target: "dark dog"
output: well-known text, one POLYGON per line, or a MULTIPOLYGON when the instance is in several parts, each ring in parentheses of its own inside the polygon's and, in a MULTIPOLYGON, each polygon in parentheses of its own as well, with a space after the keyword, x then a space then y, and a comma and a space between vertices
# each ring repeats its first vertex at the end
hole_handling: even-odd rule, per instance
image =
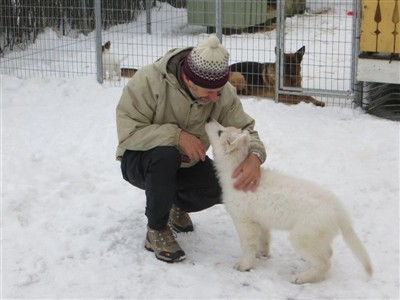
MULTIPOLYGON (((229 81, 236 87, 238 94, 249 95, 271 98, 275 98, 276 64, 272 63, 246 62, 240 62, 230 66, 230 70, 231 72, 229 81)), ((301 64, 305 51, 305 46, 304 46, 294 53, 284 53, 283 86, 288 87, 294 87, 301 88, 302 79, 301 72, 301 64)), ((317 100, 310 96, 296 95, 279 95, 279 102, 290 104, 297 104, 300 102, 312 103, 318 106, 326 106, 323 102, 317 100)))

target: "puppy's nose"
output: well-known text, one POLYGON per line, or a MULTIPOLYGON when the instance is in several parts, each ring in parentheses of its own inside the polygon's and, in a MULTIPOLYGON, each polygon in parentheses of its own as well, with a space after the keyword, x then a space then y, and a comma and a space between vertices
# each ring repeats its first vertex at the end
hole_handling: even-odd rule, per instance
POLYGON ((206 121, 206 123, 208 123, 212 121, 212 118, 210 117, 208 117, 206 121))

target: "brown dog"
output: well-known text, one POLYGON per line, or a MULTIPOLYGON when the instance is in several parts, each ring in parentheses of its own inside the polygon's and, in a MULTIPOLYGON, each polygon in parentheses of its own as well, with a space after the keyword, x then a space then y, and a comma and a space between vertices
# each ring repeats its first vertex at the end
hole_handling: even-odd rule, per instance
MULTIPOLYGON (((275 93, 276 69, 276 63, 241 62, 239 62, 230 66, 230 83, 236 87, 238 94, 250 95, 275 99, 275 93)), ((283 86, 290 87, 296 87, 301 88, 302 79, 301 72, 301 64, 305 51, 305 46, 304 46, 294 53, 285 53, 284 56, 283 81, 283 86)), ((301 95, 279 95, 279 102, 290 104, 297 104, 301 102, 313 103, 315 105, 324 107, 326 105, 322 102, 317 100, 311 96, 301 95)))
POLYGON ((246 80, 242 73, 238 72, 230 72, 229 77, 229 81, 236 89, 239 95, 240 94, 247 94, 247 85, 246 80))
POLYGON ((124 77, 129 78, 133 77, 138 70, 135 68, 121 68, 121 77, 124 77))

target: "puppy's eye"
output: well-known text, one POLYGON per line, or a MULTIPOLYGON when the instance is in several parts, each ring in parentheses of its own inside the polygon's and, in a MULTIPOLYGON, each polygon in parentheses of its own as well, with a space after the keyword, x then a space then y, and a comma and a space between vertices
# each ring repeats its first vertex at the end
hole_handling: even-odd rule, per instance
POLYGON ((220 130, 219 129, 218 133, 219 138, 223 132, 224 131, 220 130))

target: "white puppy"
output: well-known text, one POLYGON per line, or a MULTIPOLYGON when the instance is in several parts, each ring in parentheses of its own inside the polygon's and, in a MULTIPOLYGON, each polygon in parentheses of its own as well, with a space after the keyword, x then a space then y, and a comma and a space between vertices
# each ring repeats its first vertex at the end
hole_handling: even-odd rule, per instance
POLYGON ((215 166, 223 192, 223 201, 227 210, 232 217, 240 239, 243 257, 234 267, 241 271, 247 271, 254 266, 256 255, 269 256, 270 228, 285 230, 289 231, 291 243, 303 259, 309 262, 311 266, 308 270, 293 276, 292 282, 300 284, 322 280, 325 274, 330 268, 330 259, 332 252, 331 244, 336 235, 341 232, 345 241, 362 264, 368 275, 372 275, 372 268, 370 259, 368 254, 352 227, 350 218, 337 197, 327 190, 311 182, 283 174, 272 170, 262 169, 260 183, 255 192, 245 192, 238 190, 233 187, 235 179, 231 179, 234 169, 248 156, 249 142, 249 132, 231 127, 226 128, 213 120, 209 120, 205 127, 212 147, 215 166))
POLYGON ((111 53, 110 50, 111 45, 110 41, 108 41, 102 46, 102 50, 103 78, 106 79, 107 77, 107 73, 110 80, 114 78, 115 75, 119 81, 121 78, 121 68, 120 64, 123 59, 120 59, 111 53))

